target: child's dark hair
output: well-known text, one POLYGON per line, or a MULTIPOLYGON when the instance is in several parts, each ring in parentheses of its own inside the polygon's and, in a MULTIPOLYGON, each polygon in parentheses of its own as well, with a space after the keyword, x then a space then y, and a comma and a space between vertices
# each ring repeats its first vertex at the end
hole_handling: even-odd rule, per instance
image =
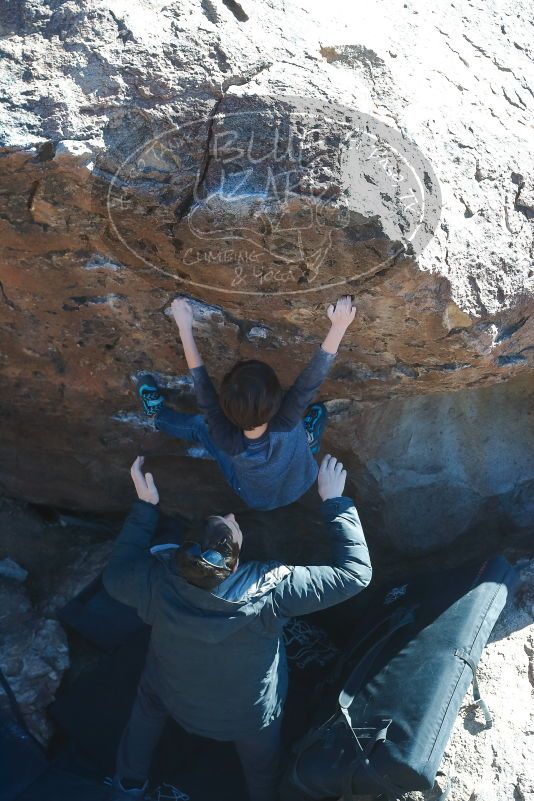
POLYGON ((239 361, 223 378, 219 398, 221 407, 228 419, 242 430, 250 430, 266 423, 276 414, 280 407, 283 393, 276 373, 268 364, 257 360, 239 361))
POLYGON ((234 540, 231 529, 223 524, 219 519, 208 518, 208 520, 190 528, 185 534, 183 543, 176 555, 176 561, 180 575, 189 583, 206 590, 214 589, 232 573, 238 560, 240 552, 240 547, 234 540), (188 545, 199 544, 201 553, 210 549, 219 552, 224 558, 225 566, 218 567, 210 565, 200 557, 188 552, 188 545))

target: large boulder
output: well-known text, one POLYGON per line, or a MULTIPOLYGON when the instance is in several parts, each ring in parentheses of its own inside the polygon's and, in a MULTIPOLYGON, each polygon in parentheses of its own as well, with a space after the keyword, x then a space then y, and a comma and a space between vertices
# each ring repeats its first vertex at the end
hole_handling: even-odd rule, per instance
POLYGON ((410 554, 463 542, 524 532, 534 523, 532 438, 533 282, 532 68, 527 11, 517 3, 431 7, 420 0, 399 6, 383 0, 353 12, 340 2, 323 6, 203 0, 199 2, 13 0, 1 13, 2 171, 0 323, 2 327, 4 417, 0 479, 4 492, 59 507, 104 511, 124 509, 130 497, 128 465, 140 449, 149 454, 166 504, 185 513, 219 509, 233 502, 213 463, 194 450, 152 432, 139 415, 132 378, 143 369, 157 372, 179 409, 194 410, 183 356, 168 307, 177 292, 193 298, 201 347, 215 380, 238 358, 258 355, 273 364, 288 385, 326 331, 325 305, 344 291, 354 294, 359 311, 322 392, 333 414, 325 445, 345 459, 369 534, 410 554))

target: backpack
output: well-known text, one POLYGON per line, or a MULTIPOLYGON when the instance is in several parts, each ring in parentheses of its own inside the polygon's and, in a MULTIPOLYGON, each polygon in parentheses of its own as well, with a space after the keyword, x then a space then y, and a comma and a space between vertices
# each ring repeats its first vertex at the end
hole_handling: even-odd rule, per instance
POLYGON ((110 801, 110 791, 98 778, 87 774, 85 764, 80 772, 80 762, 67 750, 51 761, 41 746, 28 730, 14 694, 5 676, 0 670, 0 686, 7 699, 10 711, 0 708, 0 801, 86 801, 110 801))

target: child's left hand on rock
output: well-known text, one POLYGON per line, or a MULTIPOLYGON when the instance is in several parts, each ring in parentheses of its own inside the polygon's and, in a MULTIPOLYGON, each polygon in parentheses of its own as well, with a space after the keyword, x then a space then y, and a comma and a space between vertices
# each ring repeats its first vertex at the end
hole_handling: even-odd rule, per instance
POLYGON ((191 328, 193 324, 193 311, 191 305, 186 298, 179 297, 174 299, 171 305, 171 311, 176 323, 180 329, 191 328))

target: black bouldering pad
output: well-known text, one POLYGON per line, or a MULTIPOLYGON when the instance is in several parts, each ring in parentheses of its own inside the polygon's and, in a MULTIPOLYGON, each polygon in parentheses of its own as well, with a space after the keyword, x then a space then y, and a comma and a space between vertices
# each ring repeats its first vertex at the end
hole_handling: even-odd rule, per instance
MULTIPOLYGON (((109 652, 127 643, 144 625, 138 616, 134 608, 123 604, 111 597, 103 586, 102 577, 98 577, 58 612, 60 622, 76 632, 103 651, 109 652)), ((162 515, 152 545, 171 543, 179 544, 190 523, 183 519, 162 515)))
MULTIPOLYGON (((71 743, 92 763, 100 774, 111 776, 114 771, 116 753, 120 737, 129 717, 145 658, 148 642, 148 632, 143 629, 137 632, 127 644, 104 656, 98 666, 80 677, 75 683, 60 694, 49 710, 71 743)), ((247 798, 237 753, 231 743, 221 743, 190 735, 169 719, 155 754, 151 778, 154 783, 166 782, 176 786, 194 801, 215 797, 219 801, 234 801, 247 798)))
POLYGON ((16 801, 111 801, 111 788, 107 786, 100 780, 87 778, 74 773, 51 766, 40 778, 29 786, 21 795, 17 796, 16 801))
POLYGON ((134 634, 144 627, 134 608, 123 604, 111 597, 104 588, 101 577, 98 577, 63 608, 58 612, 58 618, 61 623, 76 631, 101 650, 109 652, 114 650, 128 642, 134 634))
POLYGON ((143 627, 136 632, 125 645, 104 656, 96 667, 82 674, 74 683, 58 694, 49 711, 69 740, 105 775, 112 771, 119 738, 128 719, 145 658, 150 631, 149 627, 143 627))
POLYGON ((41 747, 22 726, 7 713, 0 712, 0 801, 110 801, 111 793, 110 788, 105 786, 101 777, 77 759, 71 749, 66 749, 51 762, 41 747))
POLYGON ((0 801, 15 801, 26 788, 48 769, 48 761, 44 752, 36 742, 21 725, 6 712, 0 709, 0 801))
MULTIPOLYGON (((282 795, 285 801, 337 797, 345 793, 359 797, 383 793, 396 799, 410 791, 431 789, 463 698, 476 673, 476 666, 493 627, 516 580, 516 572, 503 557, 497 556, 481 562, 475 561, 444 571, 428 573, 380 592, 362 619, 355 614, 355 599, 317 615, 344 653, 321 689, 313 724, 294 749, 294 756, 285 777, 282 795)), ((480 716, 491 727, 491 715, 481 700, 480 716)), ((474 684, 474 699, 479 700, 478 685, 474 684)))

